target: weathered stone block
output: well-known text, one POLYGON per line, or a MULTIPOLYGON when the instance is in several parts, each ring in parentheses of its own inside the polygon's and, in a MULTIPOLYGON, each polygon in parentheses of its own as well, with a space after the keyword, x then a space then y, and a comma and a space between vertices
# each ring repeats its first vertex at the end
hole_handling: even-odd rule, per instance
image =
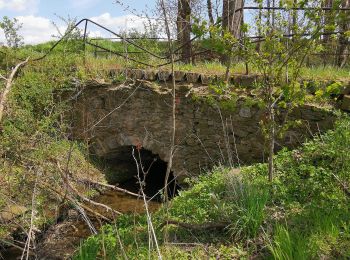
POLYGON ((234 75, 233 78, 233 82, 236 86, 237 85, 245 87, 251 87, 254 83, 254 82, 258 80, 258 76, 256 75, 234 75))
POLYGON ((252 116, 251 109, 248 107, 242 107, 239 112, 240 117, 247 118, 253 117, 252 116))
POLYGON ((182 71, 175 71, 174 74, 175 81, 180 82, 184 81, 185 79, 186 73, 182 71))
POLYGON ((342 102, 341 109, 345 111, 350 111, 350 95, 344 95, 342 102))
POLYGON ((131 78, 134 79, 138 79, 140 80, 144 78, 145 72, 144 70, 140 69, 135 69, 131 70, 131 78))
POLYGON ((186 81, 189 83, 196 83, 199 81, 200 75, 198 73, 194 73, 188 72, 186 74, 186 81))
POLYGON ((202 84, 206 85, 210 84, 214 79, 215 81, 215 76, 211 75, 201 74, 200 76, 200 80, 202 84))
POLYGON ((169 81, 171 78, 171 72, 167 71, 160 71, 157 73, 157 77, 159 81, 164 82, 169 81))
POLYGON ((115 69, 111 69, 109 72, 110 77, 114 77, 120 75, 121 73, 121 69, 117 68, 113 68, 115 69))
POLYGON ((345 95, 349 95, 350 93, 350 82, 348 82, 346 83, 348 84, 344 83, 344 87, 341 93, 341 94, 345 95))
POLYGON ((144 73, 144 79, 150 81, 155 81, 157 77, 157 75, 155 71, 150 70, 146 70, 144 73))

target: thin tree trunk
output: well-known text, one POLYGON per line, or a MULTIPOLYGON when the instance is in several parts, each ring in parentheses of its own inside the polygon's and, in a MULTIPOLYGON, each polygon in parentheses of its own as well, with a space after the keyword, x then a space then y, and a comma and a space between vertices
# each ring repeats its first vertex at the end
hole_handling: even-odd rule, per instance
MULTIPOLYGON (((295 34, 297 33, 296 29, 297 29, 298 16, 298 12, 297 10, 293 10, 292 13, 292 28, 290 33, 295 34)), ((293 5, 294 8, 298 7, 297 6, 297 0, 294 0, 293 5)), ((294 40, 294 35, 293 38, 294 40)))
POLYGON ((168 46, 171 56, 171 63, 172 85, 172 119, 171 136, 170 140, 169 159, 166 171, 166 174, 164 182, 164 199, 166 203, 168 200, 168 188, 167 190, 169 176, 171 171, 173 161, 173 157, 175 146, 176 124, 176 84, 174 74, 174 60, 173 45, 171 39, 170 29, 167 15, 164 3, 164 0, 160 0, 161 5, 161 9, 162 9, 165 22, 166 32, 168 40, 168 46))
MULTIPOLYGON (((335 30, 330 29, 328 26, 334 25, 334 17, 331 10, 327 10, 325 11, 324 12, 324 33, 330 33, 334 31, 335 30)), ((330 34, 327 34, 323 35, 323 40, 326 53, 327 52, 333 49, 331 45, 332 43, 332 39, 330 34)), ((324 67, 327 63, 335 64, 334 63, 334 57, 330 57, 326 55, 323 58, 324 67)), ((325 0, 323 4, 323 7, 328 7, 328 8, 333 6, 333 0, 325 0)))
POLYGON ((178 29, 178 38, 179 42, 182 47, 181 52, 181 57, 182 61, 186 63, 190 63, 191 61, 191 53, 192 45, 190 41, 191 39, 191 24, 190 26, 191 18, 191 10, 190 1, 192 0, 179 0, 178 3, 178 15, 177 20, 178 26, 177 31, 178 29))
POLYGON ((227 30, 231 32, 234 36, 238 38, 239 37, 240 31, 241 22, 243 14, 244 0, 223 0, 222 21, 222 28, 227 30))
POLYGON ((207 6, 209 21, 210 25, 213 25, 214 24, 214 20, 212 6, 212 2, 211 0, 207 0, 207 6))
MULTIPOLYGON (((334 22, 334 18, 332 16, 331 11, 323 11, 325 12, 324 19, 324 32, 327 33, 332 32, 332 30, 325 28, 328 26, 333 24, 334 22)), ((333 0, 325 0, 323 4, 323 7, 325 7, 329 8, 333 6, 333 0)), ((328 44, 330 41, 330 35, 324 35, 323 37, 325 44, 328 44)))
MULTIPOLYGON (((261 34, 262 18, 262 11, 263 10, 259 9, 258 20, 258 35, 261 36, 262 32, 261 34)), ((260 53, 261 48, 261 44, 259 40, 256 44, 256 49, 257 53, 260 53)))
MULTIPOLYGON (((339 39, 338 45, 339 45, 338 57, 338 61, 337 62, 339 67, 344 67, 347 61, 349 53, 349 43, 350 45, 348 38, 345 34, 340 34, 339 39)), ((350 12, 349 11, 345 11, 343 16, 343 20, 340 25, 340 31, 347 32, 345 31, 350 31, 350 21, 346 20, 348 19, 346 18, 350 16, 350 12)), ((343 8, 350 8, 350 0, 343 0, 342 5, 343 8)))
MULTIPOLYGON (((8 79, 6 79, 6 85, 4 90, 1 96, 0 103, 0 124, 2 121, 3 115, 5 106, 6 106, 7 101, 9 92, 10 92, 13 82, 13 80, 16 74, 20 67, 24 66, 28 61, 29 60, 29 56, 26 60, 16 65, 14 69, 12 71, 8 79)), ((5 79, 2 75, 1 78, 5 79)))
POLYGON ((270 112, 269 110, 270 116, 269 114, 270 120, 270 125, 271 123, 270 130, 270 137, 269 154, 268 167, 269 181, 272 182, 274 174, 274 155, 275 141, 275 137, 274 114, 274 108, 272 107, 270 107, 270 112))
MULTIPOLYGON (((222 25, 223 29, 229 30, 231 33, 235 38, 240 39, 241 30, 241 26, 243 18, 243 14, 244 0, 224 0, 223 5, 223 16, 222 25)), ((232 57, 229 55, 223 55, 222 58, 222 62, 226 64, 225 81, 228 84, 230 76, 230 69, 232 62, 232 57)))

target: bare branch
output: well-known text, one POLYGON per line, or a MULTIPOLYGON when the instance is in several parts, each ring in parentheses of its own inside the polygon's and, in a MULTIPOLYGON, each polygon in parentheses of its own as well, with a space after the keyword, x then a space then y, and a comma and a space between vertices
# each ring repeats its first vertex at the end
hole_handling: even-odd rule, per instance
POLYGON ((1 123, 3 115, 3 113, 7 100, 7 98, 12 86, 13 80, 16 74, 20 67, 24 66, 29 60, 29 56, 26 60, 16 65, 16 66, 12 71, 9 78, 6 80, 7 82, 0 101, 0 123, 1 123))
POLYGON ((5 77, 1 74, 0 75, 0 79, 2 79, 6 81, 7 81, 7 78, 5 77))

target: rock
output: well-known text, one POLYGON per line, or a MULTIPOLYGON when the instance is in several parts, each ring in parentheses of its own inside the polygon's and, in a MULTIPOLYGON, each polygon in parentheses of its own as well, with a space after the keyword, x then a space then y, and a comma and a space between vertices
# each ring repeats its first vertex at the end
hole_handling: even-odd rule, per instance
POLYGON ((251 87, 254 83, 257 79, 258 81, 258 76, 256 75, 236 75, 233 77, 233 81, 235 85, 237 85, 245 87, 251 87))
POLYGON ((157 73, 158 79, 161 82, 165 82, 170 80, 171 76, 171 72, 167 71, 160 71, 157 73))
POLYGON ((350 111, 350 95, 344 95, 341 106, 341 109, 345 111, 350 111))
POLYGON ((341 94, 345 95, 349 95, 350 93, 350 82, 348 82, 347 85, 346 84, 342 90, 341 94))
POLYGON ((12 204, 14 205, 9 205, 4 208, 0 213, 0 223, 5 223, 9 222, 17 217, 18 217, 22 215, 29 210, 26 207, 18 205, 12 204))
POLYGON ((239 112, 240 117, 247 118, 253 117, 252 116, 251 109, 248 107, 242 107, 239 112))
POLYGON ((184 81, 185 79, 186 73, 182 71, 175 71, 174 74, 175 81, 180 82, 184 81))
POLYGON ((201 83, 205 85, 207 85, 211 83, 215 78, 215 76, 211 75, 201 74, 200 77, 201 83))
POLYGON ((134 79, 138 79, 140 80, 144 78, 145 72, 144 70, 138 69, 135 69, 131 70, 131 78, 134 79))
POLYGON ((198 73, 194 73, 188 72, 186 74, 186 81, 189 83, 197 83, 199 80, 200 75, 198 73))
POLYGON ((155 71, 150 70, 146 70, 145 72, 144 70, 144 79, 150 81, 154 81, 156 80, 156 76, 157 76, 155 71))

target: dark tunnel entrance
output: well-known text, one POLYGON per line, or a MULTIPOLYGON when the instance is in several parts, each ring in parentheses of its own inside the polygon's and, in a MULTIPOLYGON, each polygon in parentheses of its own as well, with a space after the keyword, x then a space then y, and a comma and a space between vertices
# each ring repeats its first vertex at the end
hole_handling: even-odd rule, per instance
MULTIPOLYGON (((161 200, 161 196, 164 192, 163 190, 165 182, 167 163, 159 158, 159 156, 154 154, 150 151, 143 148, 139 149, 135 147, 129 146, 122 146, 115 151, 112 156, 105 161, 107 166, 106 177, 109 183, 136 193, 140 192, 140 185, 137 173, 137 165, 132 154, 134 148, 134 155, 139 164, 140 180, 145 182, 144 191, 147 197, 154 198, 156 200, 161 200), (141 166, 143 167, 143 171, 141 170, 141 166)), ((168 181, 168 193, 170 198, 176 196, 180 188, 172 172, 171 171, 168 181)))

